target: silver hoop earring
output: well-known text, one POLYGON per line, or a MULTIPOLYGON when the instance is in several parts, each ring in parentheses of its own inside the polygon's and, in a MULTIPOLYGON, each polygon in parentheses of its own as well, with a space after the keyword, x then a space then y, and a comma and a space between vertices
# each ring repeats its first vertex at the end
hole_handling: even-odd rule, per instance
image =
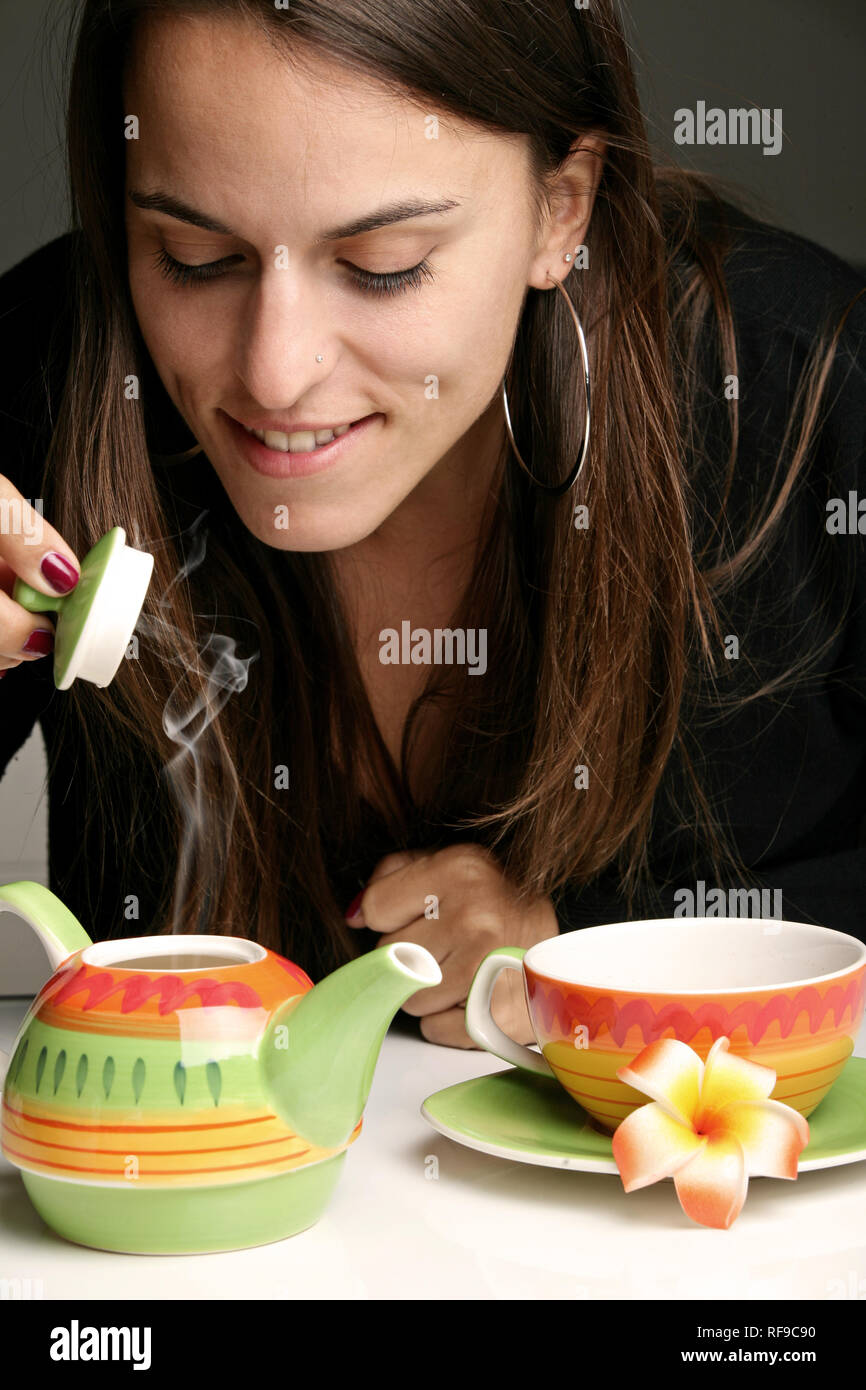
POLYGON ((580 474, 587 456, 590 433, 591 412, 590 403, 590 374, 586 342, 581 322, 572 302, 561 282, 548 272, 548 277, 562 294, 574 322, 580 347, 583 368, 585 403, 585 426, 584 435, 578 455, 572 468, 565 480, 557 484, 546 484, 535 478, 520 454, 513 435, 505 381, 503 376, 502 395, 506 426, 511 446, 520 466, 539 490, 554 497, 561 496, 573 486, 580 474))

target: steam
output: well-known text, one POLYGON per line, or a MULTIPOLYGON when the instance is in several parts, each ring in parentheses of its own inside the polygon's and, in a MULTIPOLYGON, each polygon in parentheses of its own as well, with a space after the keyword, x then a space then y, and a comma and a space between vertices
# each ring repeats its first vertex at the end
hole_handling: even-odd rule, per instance
MULTIPOLYGON (((247 688, 249 666, 261 655, 257 649, 249 658, 237 657, 235 639, 212 630, 201 642, 197 641, 198 665, 205 677, 205 689, 189 704, 182 677, 178 681, 167 700, 162 717, 163 728, 171 740, 179 745, 179 750, 163 769, 182 814, 183 830, 170 927, 172 933, 181 930, 183 907, 200 847, 213 842, 228 848, 237 800, 236 789, 226 788, 227 801, 216 807, 205 802, 202 793, 202 759, 207 753, 198 743, 231 697, 247 688)), ((169 593, 205 560, 207 533, 202 524, 208 512, 204 510, 183 534, 189 537, 188 557, 158 603, 161 613, 155 622, 142 613, 135 630, 158 640, 166 660, 189 670, 181 653, 180 631, 163 615, 169 593)))

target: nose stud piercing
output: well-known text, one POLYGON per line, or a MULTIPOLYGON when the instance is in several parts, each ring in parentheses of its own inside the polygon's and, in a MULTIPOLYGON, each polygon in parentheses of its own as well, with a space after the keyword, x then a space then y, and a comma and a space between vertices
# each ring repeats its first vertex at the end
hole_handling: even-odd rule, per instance
POLYGON ((323 355, 319 354, 316 356, 316 360, 319 364, 320 363, 324 360, 323 355))

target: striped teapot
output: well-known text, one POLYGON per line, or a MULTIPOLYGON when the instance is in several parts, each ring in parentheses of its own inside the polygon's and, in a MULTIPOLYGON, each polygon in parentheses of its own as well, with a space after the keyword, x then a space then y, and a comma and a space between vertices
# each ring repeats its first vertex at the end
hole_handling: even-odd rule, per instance
POLYGON ((18 915, 38 933, 55 971, 31 1005, 15 1040, 3 1087, 0 1144, 5 1159, 18 1168, 33 1205, 50 1228, 73 1242, 106 1250, 136 1253, 192 1253, 241 1249, 283 1239, 311 1226, 325 1210, 351 1144, 357 1139, 382 1040, 397 1009, 416 991, 439 983, 442 974, 432 955, 418 944, 392 943, 351 961, 314 986, 303 970, 273 951, 242 938, 211 935, 158 935, 93 943, 80 923, 54 894, 35 882, 19 882, 0 887, 0 911, 18 915))

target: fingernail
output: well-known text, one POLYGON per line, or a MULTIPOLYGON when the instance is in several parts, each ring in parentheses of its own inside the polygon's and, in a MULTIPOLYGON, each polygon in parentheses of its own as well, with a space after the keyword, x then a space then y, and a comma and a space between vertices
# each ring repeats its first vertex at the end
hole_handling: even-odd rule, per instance
POLYGON ((53 631, 46 629, 35 629, 30 635, 22 648, 22 652, 43 656, 53 651, 55 639, 53 631))
POLYGON ((360 904, 365 890, 363 888, 351 902, 345 911, 344 916, 349 921, 360 915, 359 910, 360 904))
POLYGON ((41 565, 41 571, 47 581, 58 593, 65 594, 75 587, 80 577, 79 571, 63 556, 55 552, 51 552, 43 558, 41 565))

